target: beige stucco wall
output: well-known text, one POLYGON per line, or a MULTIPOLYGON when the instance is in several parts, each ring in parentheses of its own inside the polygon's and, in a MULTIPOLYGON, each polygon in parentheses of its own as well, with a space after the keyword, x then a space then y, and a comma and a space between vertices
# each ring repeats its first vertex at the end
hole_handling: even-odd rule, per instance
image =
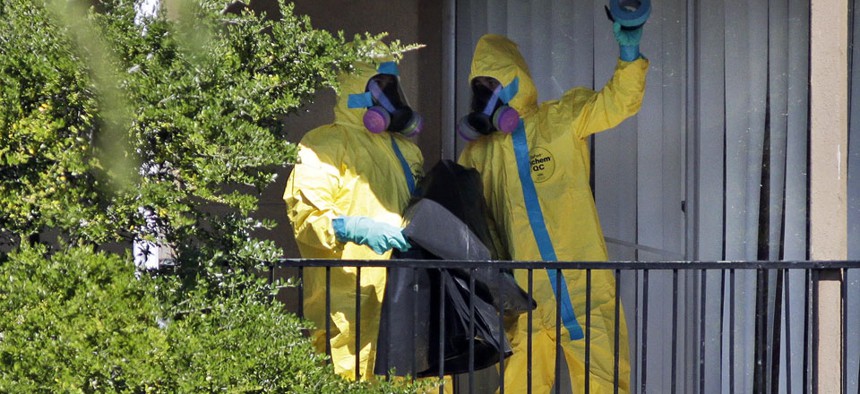
MULTIPOLYGON (((810 259, 815 260, 843 260, 847 258, 847 248, 848 108, 848 21, 849 9, 847 0, 811 0, 810 78, 810 259)), ((843 316, 841 289, 844 278, 840 270, 822 271, 818 287, 817 305, 819 314, 817 325, 818 385, 816 393, 831 393, 842 392, 843 372, 842 346, 843 340, 843 316)))

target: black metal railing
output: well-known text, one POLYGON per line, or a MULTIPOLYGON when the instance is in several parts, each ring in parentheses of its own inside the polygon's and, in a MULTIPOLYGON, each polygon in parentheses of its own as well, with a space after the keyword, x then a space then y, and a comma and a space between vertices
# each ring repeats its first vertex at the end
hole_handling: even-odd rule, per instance
MULTIPOLYGON (((847 273, 860 267, 860 261, 766 261, 744 262, 707 261, 645 262, 532 262, 412 260, 357 261, 285 259, 271 265, 270 279, 281 277, 302 277, 304 268, 325 267, 326 287, 330 288, 331 268, 356 266, 356 294, 360 293, 361 267, 412 268, 414 273, 420 270, 457 270, 467 272, 470 294, 476 293, 474 272, 489 269, 526 271, 528 280, 520 284, 530 297, 533 293, 533 271, 554 270, 558 279, 568 270, 585 271, 584 380, 573 392, 598 392, 591 387, 592 355, 592 273, 599 270, 614 272, 615 290, 612 382, 614 392, 619 392, 619 335, 622 310, 625 315, 630 347, 630 393, 662 392, 671 393, 688 392, 778 392, 782 384, 785 392, 816 392, 818 375, 816 355, 818 331, 817 287, 822 273, 841 273, 842 364, 842 392, 849 393, 849 383, 856 385, 860 371, 849 371, 847 360, 857 358, 858 354, 849 354, 849 341, 856 341, 856 329, 848 324, 849 293, 847 273), (753 349, 742 346, 752 341, 753 349)), ((454 378, 455 392, 505 392, 505 363, 499 361, 491 374, 480 374, 472 368, 454 378)), ((301 288, 292 288, 280 297, 295 313, 304 314, 301 288)), ((556 341, 555 371, 557 379, 552 392, 569 392, 561 372, 563 359, 560 341, 556 341)), ((445 370, 444 333, 445 308, 441 308, 438 377, 445 370)), ((528 360, 527 387, 532 390, 532 345, 530 336, 527 345, 528 360)), ((556 303, 555 338, 562 338, 560 303, 556 303)), ((475 315, 474 298, 469 297, 469 332, 474 332, 475 315)), ((474 365, 475 341, 469 340, 469 366, 474 365)), ((360 303, 356 298, 355 318, 361 321, 360 303)), ((361 340, 360 325, 356 325, 356 350, 361 340)), ((330 316, 330 297, 327 291, 325 316, 330 316)), ((446 290, 441 284, 438 293, 442 302, 446 290)), ((527 313, 530 333, 533 317, 530 309, 527 313)), ((326 319, 326 332, 331 333, 330 319, 326 319)), ((498 323, 503 328, 503 315, 498 313, 498 323)), ((561 291, 561 279, 555 282, 557 292, 561 291)), ((416 313, 411 317, 416 320, 427 318, 416 313)))

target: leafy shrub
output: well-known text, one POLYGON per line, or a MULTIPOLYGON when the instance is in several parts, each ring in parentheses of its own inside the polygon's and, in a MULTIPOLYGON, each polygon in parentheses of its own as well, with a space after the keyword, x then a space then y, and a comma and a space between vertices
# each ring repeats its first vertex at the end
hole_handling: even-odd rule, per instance
POLYGON ((79 59, 74 56, 59 30, 46 16, 43 8, 33 6, 30 2, 14 0, 0 3, 0 95, 0 201, 0 230, 21 235, 25 238, 48 226, 71 227, 78 226, 83 218, 87 218, 86 224, 77 228, 81 235, 96 240, 105 239, 104 231, 90 229, 103 226, 106 215, 100 212, 104 204, 97 195, 101 182, 96 179, 100 173, 92 166, 95 98, 87 83, 88 79, 79 59))
MULTIPOLYGON (((257 228, 275 225, 249 219, 249 214, 257 208, 259 192, 274 180, 278 168, 295 160, 296 145, 285 140, 282 120, 310 101, 320 88, 336 87, 336 75, 380 48, 380 36, 355 37, 349 42, 342 35, 314 29, 307 17, 294 15, 292 5, 281 4, 282 19, 276 21, 246 12, 239 15, 221 13, 225 0, 183 0, 179 18, 168 19, 165 12, 136 21, 132 0, 100 0, 98 13, 74 7, 82 1, 44 0, 5 0, 0 3, 0 209, 0 234, 17 234, 25 239, 48 228, 57 230, 70 245, 144 239, 172 244, 187 267, 219 266, 228 262, 232 268, 249 266, 282 255, 273 244, 250 236, 257 228)), ((403 49, 396 41, 387 50, 397 57, 403 49)))
MULTIPOLYGON (((266 298, 273 288, 255 278, 255 269, 283 254, 273 243, 252 237, 254 229, 273 225, 248 218, 262 189, 274 179, 277 168, 295 160, 295 145, 284 140, 283 119, 306 104, 320 88, 336 87, 336 75, 380 48, 380 36, 355 37, 349 42, 343 36, 313 29, 308 18, 294 15, 291 6, 281 4, 282 19, 275 21, 251 14, 222 15, 223 0, 188 0, 174 20, 162 14, 135 22, 134 0, 97 0, 98 10, 77 8, 84 0, 1 0, 0 9, 0 236, 20 250, 0 257, 0 392, 400 392, 410 388, 387 384, 348 383, 332 373, 302 335, 303 322, 266 298), (104 243, 145 239, 171 245, 177 250, 178 276, 160 277, 136 276, 129 257, 96 252, 104 243), (31 245, 28 240, 48 229, 60 234, 57 250, 31 245)), ((395 41, 389 49, 396 58, 401 48, 395 41)))
POLYGON ((256 289, 237 289, 229 296, 208 294, 205 286, 192 291, 178 292, 179 286, 174 277, 152 277, 138 273, 127 258, 93 251, 87 248, 77 248, 45 258, 44 249, 24 247, 0 267, 0 392, 91 392, 108 393, 131 392, 213 392, 368 393, 397 393, 414 391, 409 385, 381 382, 375 384, 348 382, 335 375, 322 356, 313 352, 310 344, 302 335, 303 323, 293 315, 283 313, 279 304, 270 302, 256 289))

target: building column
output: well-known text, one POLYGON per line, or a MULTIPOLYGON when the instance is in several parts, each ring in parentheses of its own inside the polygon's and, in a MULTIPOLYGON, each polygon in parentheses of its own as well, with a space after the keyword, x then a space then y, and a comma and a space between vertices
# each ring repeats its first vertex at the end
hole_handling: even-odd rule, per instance
MULTIPOLYGON (((848 88, 848 0, 810 0, 811 10, 810 33, 810 101, 810 259, 815 260, 845 260, 847 256, 847 204, 848 88)), ((843 378, 842 339, 843 316, 841 286, 843 278, 841 270, 823 270, 819 278, 816 304, 818 312, 817 329, 817 393, 841 393, 843 378)))

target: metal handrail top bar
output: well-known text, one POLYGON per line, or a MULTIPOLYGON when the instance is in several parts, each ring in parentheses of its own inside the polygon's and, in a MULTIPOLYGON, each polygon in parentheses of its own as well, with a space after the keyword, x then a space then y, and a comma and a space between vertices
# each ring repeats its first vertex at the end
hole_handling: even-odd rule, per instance
POLYGON ((808 261, 804 260, 794 261, 655 261, 651 262, 641 261, 560 261, 555 262, 537 261, 481 260, 468 261, 464 260, 420 260, 406 259, 384 260, 349 260, 284 258, 270 264, 275 267, 400 267, 427 268, 484 268, 488 267, 512 269, 555 269, 576 270, 595 269, 628 270, 704 270, 727 269, 851 269, 860 268, 860 260, 808 261))

